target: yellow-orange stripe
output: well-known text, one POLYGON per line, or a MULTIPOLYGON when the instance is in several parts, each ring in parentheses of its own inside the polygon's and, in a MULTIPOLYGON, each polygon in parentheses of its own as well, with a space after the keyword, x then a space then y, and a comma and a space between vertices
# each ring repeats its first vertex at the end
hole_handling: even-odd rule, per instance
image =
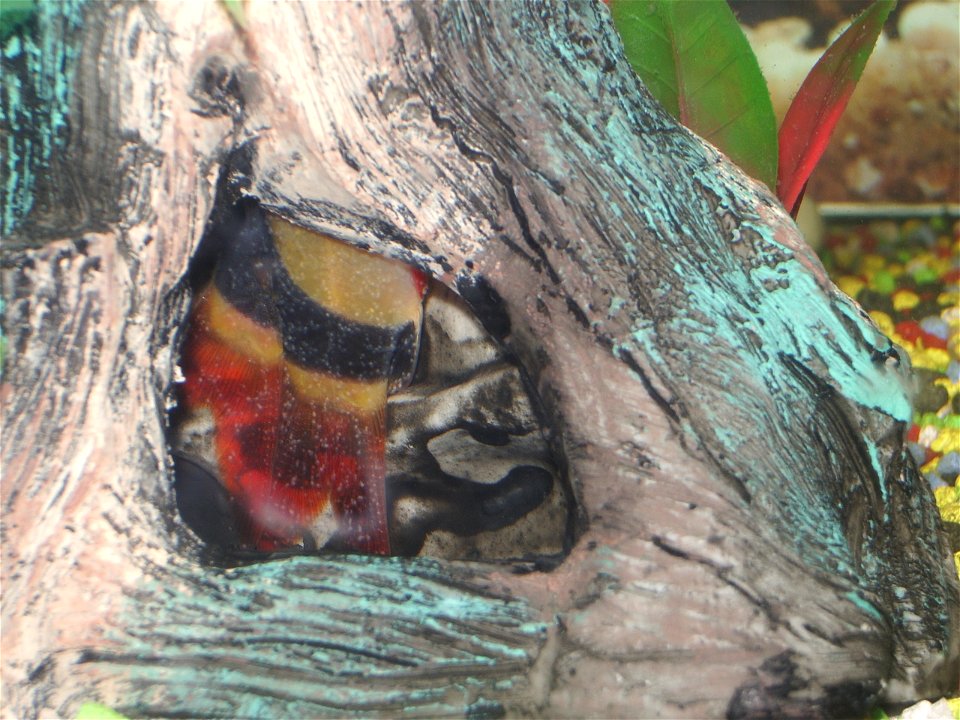
POLYGON ((274 365, 282 359, 283 350, 279 334, 275 329, 261 325, 231 305, 212 284, 201 301, 206 302, 209 321, 212 332, 231 349, 244 355, 255 361, 265 365, 274 365))
POLYGON ((387 380, 358 380, 338 377, 327 373, 305 369, 288 361, 285 366, 295 392, 304 399, 313 402, 325 403, 342 412, 353 414, 371 415, 381 411, 385 407, 387 395, 387 380))
MULTIPOLYGON (((293 362, 285 361, 284 366, 294 391, 300 398, 313 402, 323 402, 342 412, 370 415, 380 411, 385 404, 388 384, 386 379, 367 381, 340 377, 328 373, 303 368, 293 362)), ((281 361, 283 350, 278 333, 273 329, 262 326, 232 306, 215 287, 211 287, 200 301, 206 303, 210 326, 215 335, 231 349, 265 366, 271 366, 281 361)))
POLYGON ((403 263, 352 247, 348 244, 297 226, 270 214, 269 222, 280 257, 292 280, 312 299, 328 310, 350 321, 383 327, 399 325, 412 321, 419 326, 421 300, 410 268, 403 263))

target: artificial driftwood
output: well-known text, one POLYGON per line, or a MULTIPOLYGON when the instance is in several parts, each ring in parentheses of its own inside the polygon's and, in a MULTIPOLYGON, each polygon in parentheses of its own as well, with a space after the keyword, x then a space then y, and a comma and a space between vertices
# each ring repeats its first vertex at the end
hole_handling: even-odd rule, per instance
POLYGON ((930 496, 901 449, 909 371, 864 314, 832 286, 775 199, 660 111, 631 74, 603 5, 589 2, 453 4, 250 3, 243 33, 216 2, 43 7, 27 30, 48 43, 40 55, 5 53, 5 77, 57 91, 20 94, 24 103, 62 103, 67 116, 4 97, 19 139, 46 136, 49 166, 15 177, 5 203, 34 204, 3 252, 8 354, 3 391, 3 699, 6 713, 23 717, 72 712, 88 698, 137 716, 541 715, 546 716, 804 716, 857 711, 878 699, 907 700, 956 688, 960 602, 930 496), (163 427, 187 297, 184 273, 205 226, 222 164, 241 146, 253 147, 251 166, 232 180, 296 223, 418 264, 461 292, 482 319, 497 320, 509 349, 523 360, 549 410, 579 503, 581 535, 569 556, 553 571, 425 560, 302 557, 225 570, 202 565, 173 511, 163 427), (64 57, 54 84, 37 58, 64 57))

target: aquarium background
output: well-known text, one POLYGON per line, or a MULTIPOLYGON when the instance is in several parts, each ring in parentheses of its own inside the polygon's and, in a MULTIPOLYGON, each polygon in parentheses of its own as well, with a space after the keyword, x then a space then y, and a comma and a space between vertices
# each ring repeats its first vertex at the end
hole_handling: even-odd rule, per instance
MULTIPOLYGON (((839 122, 830 145, 807 190, 807 197, 820 202, 960 203, 960 139, 958 105, 960 83, 960 3, 901 0, 891 14, 848 107, 839 122)), ((808 0, 792 2, 734 0, 730 3, 742 24, 768 81, 775 113, 780 121, 798 87, 829 41, 845 27, 851 17, 868 6, 870 2, 838 0, 808 0)))
MULTIPOLYGON (((960 574, 960 221, 960 1, 900 0, 888 21, 828 149, 809 182, 799 224, 838 286, 858 301, 890 338, 908 351, 917 379, 913 423, 908 432, 908 449, 935 494, 960 574)), ((826 46, 869 2, 862 0, 816 0, 786 1, 731 0, 731 5, 758 56, 779 122, 801 83, 826 46)))

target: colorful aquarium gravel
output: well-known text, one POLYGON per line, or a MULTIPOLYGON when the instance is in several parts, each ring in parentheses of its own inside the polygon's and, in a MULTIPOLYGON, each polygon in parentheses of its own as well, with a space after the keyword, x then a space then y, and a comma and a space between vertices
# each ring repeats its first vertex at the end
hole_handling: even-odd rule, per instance
POLYGON ((932 488, 945 523, 960 573, 960 400, 960 220, 941 216, 926 220, 851 222, 829 223, 820 257, 840 289, 856 299, 890 338, 908 351, 917 379, 913 423, 908 432, 908 448, 932 488))

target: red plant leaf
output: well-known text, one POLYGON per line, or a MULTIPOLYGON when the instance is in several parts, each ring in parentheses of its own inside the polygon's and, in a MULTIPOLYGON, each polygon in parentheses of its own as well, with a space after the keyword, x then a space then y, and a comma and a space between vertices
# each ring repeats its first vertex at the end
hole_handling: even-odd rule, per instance
POLYGON ((855 19, 849 28, 831 45, 809 73, 796 95, 779 130, 779 161, 777 187, 778 197, 796 218, 805 185, 826 148, 833 131, 853 92, 876 42, 884 22, 895 5, 897 0, 878 0, 855 19))

